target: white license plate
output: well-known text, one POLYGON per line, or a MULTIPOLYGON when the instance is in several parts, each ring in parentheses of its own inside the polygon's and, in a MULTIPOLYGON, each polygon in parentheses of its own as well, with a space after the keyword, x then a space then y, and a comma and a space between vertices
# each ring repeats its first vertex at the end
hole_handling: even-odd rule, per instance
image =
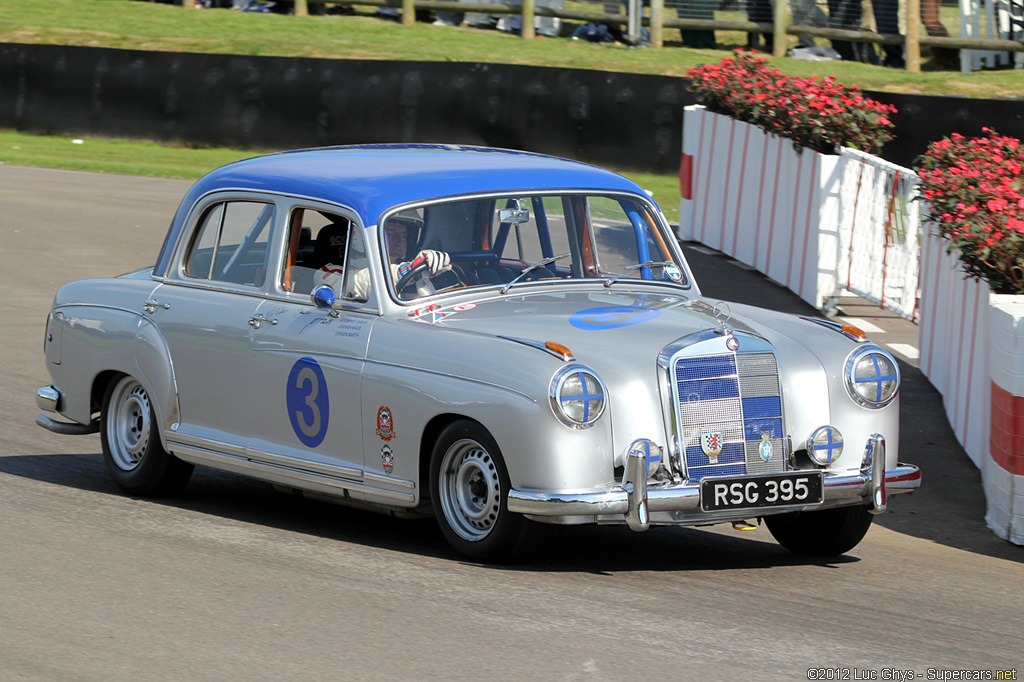
POLYGON ((788 473, 735 477, 716 477, 706 478, 701 481, 701 510, 706 511, 761 508, 767 507, 816 504, 823 502, 823 481, 821 472, 792 472, 788 473))

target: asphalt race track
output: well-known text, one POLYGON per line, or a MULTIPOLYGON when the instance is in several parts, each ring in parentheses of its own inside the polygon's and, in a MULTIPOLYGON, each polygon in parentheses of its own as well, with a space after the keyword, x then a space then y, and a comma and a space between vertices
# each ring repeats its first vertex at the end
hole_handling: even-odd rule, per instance
MULTIPOLYGON (((98 436, 58 436, 35 426, 34 390, 49 382, 42 356, 43 324, 57 286, 82 277, 113 275, 152 263, 186 182, 0 166, 0 414, 0 680, 82 681, 213 680, 719 680, 902 679, 906 669, 927 680, 954 670, 1024 670, 1020 631, 1024 609, 1024 549, 1001 541, 984 528, 980 476, 952 438, 936 393, 909 362, 905 364, 901 458, 924 469, 923 489, 896 499, 858 547, 837 561, 813 561, 792 556, 765 531, 656 529, 640 534, 621 527, 557 529, 545 555, 526 567, 491 567, 469 563, 450 552, 431 520, 405 521, 284 495, 263 484, 199 468, 181 498, 158 501, 127 498, 116 490, 103 465, 98 436)), ((687 249, 705 293, 806 313, 807 308, 789 293, 717 256, 687 249)), ((876 325, 901 325, 877 316, 876 325)))

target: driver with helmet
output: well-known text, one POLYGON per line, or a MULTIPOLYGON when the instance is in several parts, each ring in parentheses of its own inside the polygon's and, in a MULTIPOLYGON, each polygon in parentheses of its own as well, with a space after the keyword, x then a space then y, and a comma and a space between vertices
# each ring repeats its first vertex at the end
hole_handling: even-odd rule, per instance
MULTIPOLYGON (((363 268, 356 271, 345 281, 343 268, 349 225, 335 221, 322 228, 317 236, 314 251, 314 260, 322 264, 313 277, 314 286, 327 283, 340 297, 344 285, 344 298, 366 301, 371 290, 369 269, 363 268)), ((410 226, 404 218, 392 218, 385 224, 384 232, 392 277, 394 282, 421 265, 425 266, 429 275, 433 276, 450 268, 450 258, 446 252, 426 249, 422 250, 410 261, 403 261, 408 249, 408 234, 410 226)))

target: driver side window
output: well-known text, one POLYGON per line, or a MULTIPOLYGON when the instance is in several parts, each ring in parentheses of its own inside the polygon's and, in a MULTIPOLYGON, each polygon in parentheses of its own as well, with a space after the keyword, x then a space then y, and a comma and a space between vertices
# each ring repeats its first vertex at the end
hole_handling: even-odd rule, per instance
POLYGON ((347 217, 329 212, 305 208, 296 208, 289 219, 288 252, 280 280, 281 288, 286 292, 308 295, 317 285, 326 284, 333 289, 337 298, 358 301, 368 301, 371 287, 365 245, 360 231, 347 217))

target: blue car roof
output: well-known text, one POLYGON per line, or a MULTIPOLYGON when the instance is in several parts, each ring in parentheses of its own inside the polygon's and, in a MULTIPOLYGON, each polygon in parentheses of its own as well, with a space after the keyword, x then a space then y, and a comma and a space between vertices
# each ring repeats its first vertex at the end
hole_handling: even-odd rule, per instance
POLYGON ((154 269, 156 276, 164 275, 171 249, 178 238, 191 207, 202 195, 219 190, 262 190, 312 198, 348 206, 356 212, 364 225, 375 225, 384 211, 399 204, 447 196, 507 190, 534 190, 557 189, 619 191, 643 194, 642 188, 624 177, 592 165, 529 152, 457 145, 425 144, 410 145, 379 144, 311 149, 277 153, 244 160, 216 169, 195 183, 187 193, 178 209, 154 269))

